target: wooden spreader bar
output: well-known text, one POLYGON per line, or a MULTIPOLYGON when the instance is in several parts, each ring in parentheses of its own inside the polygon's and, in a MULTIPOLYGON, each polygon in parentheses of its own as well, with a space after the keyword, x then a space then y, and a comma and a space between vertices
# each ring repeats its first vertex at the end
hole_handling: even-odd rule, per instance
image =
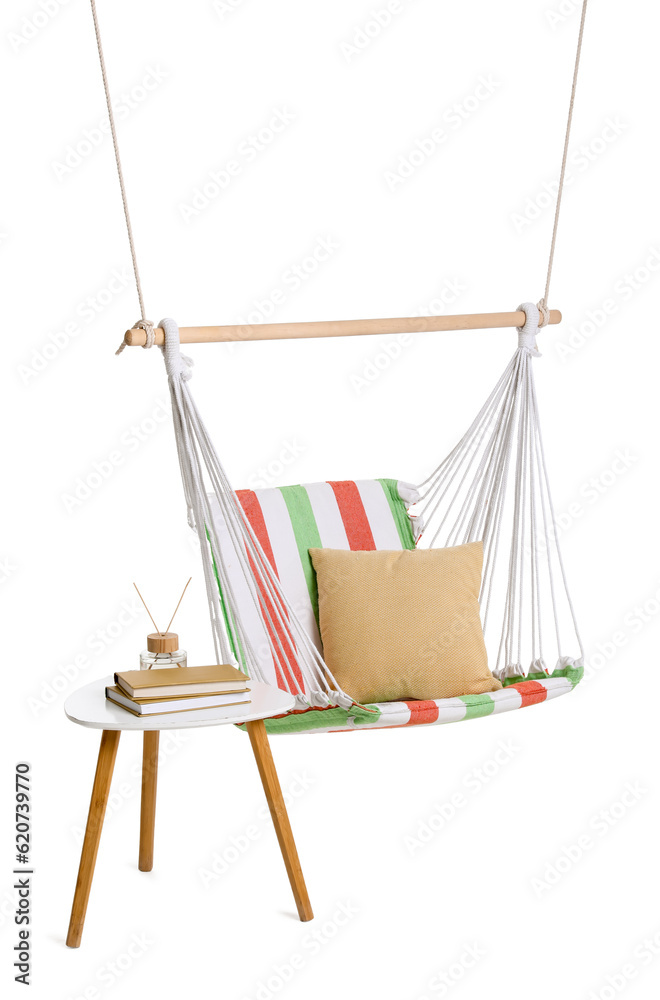
MULTIPOLYGON (((241 325, 180 327, 180 340, 181 344, 222 342, 237 342, 392 334, 505 328, 524 326, 527 317, 523 311, 443 316, 370 319, 241 325)), ((126 331, 124 338, 125 346, 145 346, 147 333, 142 329, 136 328, 126 331)), ((562 318, 561 311, 553 309, 550 313, 549 324, 554 325, 560 323, 562 318)), ((164 330, 158 326, 155 330, 155 345, 164 345, 164 330)))

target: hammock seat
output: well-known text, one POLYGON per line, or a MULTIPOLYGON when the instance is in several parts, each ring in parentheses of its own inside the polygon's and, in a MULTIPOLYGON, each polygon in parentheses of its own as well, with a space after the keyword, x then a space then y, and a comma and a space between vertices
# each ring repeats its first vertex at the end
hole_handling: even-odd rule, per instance
POLYGON ((445 724, 479 718, 540 704, 571 692, 583 675, 583 667, 556 668, 550 678, 544 674, 528 675, 527 680, 507 685, 502 690, 482 695, 471 695, 427 701, 386 702, 348 709, 339 707, 300 710, 265 721, 266 729, 271 734, 321 733, 445 724))
MULTIPOLYGON (((237 498, 299 618, 322 656, 323 651, 318 626, 318 592, 308 549, 316 546, 357 550, 414 548, 423 531, 423 518, 409 515, 409 509, 420 501, 419 490, 407 483, 390 479, 326 482, 259 490, 237 490, 237 498)), ((424 701, 401 701, 346 707, 305 708, 265 722, 270 734, 317 733, 442 724, 472 719, 534 705, 570 692, 582 676, 582 668, 563 664, 548 677, 544 672, 530 673, 524 681, 505 680, 503 691, 424 701)), ((253 645, 259 658, 261 669, 270 682, 287 690, 286 674, 296 669, 294 654, 282 661, 269 643, 266 622, 254 613, 249 586, 240 571, 235 572, 231 541, 216 500, 210 497, 214 525, 232 580, 241 615, 249 624, 253 645)), ((233 649, 238 660, 239 650, 233 649)))
POLYGON ((193 363, 180 353, 178 327, 172 319, 161 321, 176 440, 189 521, 200 541, 212 629, 218 662, 234 662, 251 678, 280 686, 295 696, 293 713, 269 723, 272 732, 333 731, 435 724, 474 718, 545 702, 572 690, 583 674, 583 652, 557 537, 533 373, 540 310, 531 303, 523 304, 527 322, 518 331, 518 347, 479 413, 455 447, 419 487, 391 479, 331 482, 254 491, 234 492, 189 389, 193 363), (492 693, 421 702, 409 701, 362 706, 338 685, 324 660, 318 628, 318 597, 308 548, 403 549, 427 544, 448 546, 481 540, 484 556, 480 602, 484 635, 493 619, 502 622, 493 672, 504 688, 492 693), (556 657, 550 670, 545 656, 550 644, 556 657), (507 538, 505 559, 500 558, 502 538, 507 538), (571 647, 564 646, 569 631, 571 647))

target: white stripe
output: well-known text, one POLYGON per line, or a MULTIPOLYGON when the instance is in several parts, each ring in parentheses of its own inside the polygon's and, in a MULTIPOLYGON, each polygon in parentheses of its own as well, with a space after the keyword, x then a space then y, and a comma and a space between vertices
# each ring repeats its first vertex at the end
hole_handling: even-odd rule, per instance
POLYGON ((564 694, 574 690, 568 678, 550 678, 545 680, 541 680, 537 682, 546 688, 547 692, 547 701, 564 694))
POLYGON ((367 480, 365 481, 355 481, 357 486, 371 530, 376 549, 391 550, 401 550, 402 546, 391 508, 381 483, 376 480, 367 480))
POLYGON ((459 697, 436 700, 435 702, 438 708, 438 718, 436 721, 441 724, 460 721, 464 720, 467 713, 467 705, 459 697))
POLYGON ((320 652, 322 652, 321 641, 291 521, 284 497, 279 489, 266 489, 255 491, 261 507, 282 589, 303 627, 320 652))
MULTIPOLYGON (((405 726, 409 721, 411 713, 406 704, 398 702, 376 704, 382 712, 377 722, 358 726, 354 725, 314 729, 307 732, 316 733, 351 731, 366 729, 387 728, 393 726, 405 726)), ((449 698, 434 701, 439 710, 438 719, 432 723, 421 723, 421 725, 438 725, 462 721, 467 713, 467 706, 458 698, 449 698)), ((490 693, 496 705, 493 714, 520 709, 522 705, 522 699, 519 692, 511 687, 490 693)), ((572 690, 570 682, 563 678, 550 678, 546 681, 539 682, 548 690, 548 700, 567 694, 572 690)))
POLYGON ((490 693, 494 703, 494 709, 492 714, 497 714, 506 711, 522 708, 522 695, 514 688, 509 687, 490 693))
POLYGON ((230 577, 244 629, 253 646, 255 654, 265 675, 272 679, 272 684, 277 685, 273 658, 267 633, 252 595, 258 593, 254 579, 247 580, 236 555, 233 543, 215 495, 209 494, 211 513, 216 534, 227 570, 230 577))
POLYGON ((391 726, 404 726, 410 721, 411 715, 411 711, 408 705, 403 702, 390 702, 388 703, 381 703, 377 706, 381 711, 379 718, 372 723, 368 723, 349 727, 357 729, 380 728, 391 726))
POLYGON ((346 532, 334 492, 329 483, 306 484, 304 487, 309 497, 321 540, 322 547, 327 548, 347 550, 350 548, 346 532))

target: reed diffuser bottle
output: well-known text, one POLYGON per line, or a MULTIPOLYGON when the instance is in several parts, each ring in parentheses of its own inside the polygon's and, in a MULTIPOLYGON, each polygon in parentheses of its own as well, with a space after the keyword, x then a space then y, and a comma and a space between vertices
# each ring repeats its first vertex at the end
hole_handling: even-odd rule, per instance
POLYGON ((187 667, 187 654, 185 650, 179 648, 179 634, 169 631, 191 579, 191 577, 186 584, 177 605, 165 631, 160 631, 149 609, 136 584, 133 584, 147 612, 157 631, 147 636, 147 648, 140 653, 140 669, 176 667, 187 667))
POLYGON ((179 648, 179 639, 178 634, 171 632, 157 633, 147 635, 147 648, 140 653, 140 669, 150 669, 154 667, 160 668, 177 666, 182 667, 187 667, 187 654, 185 650, 179 648))

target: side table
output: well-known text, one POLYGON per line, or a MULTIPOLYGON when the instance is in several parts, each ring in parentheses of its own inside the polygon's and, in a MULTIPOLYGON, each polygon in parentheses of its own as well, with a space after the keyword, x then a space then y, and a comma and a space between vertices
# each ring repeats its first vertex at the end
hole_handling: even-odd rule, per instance
POLYGON ((294 698, 289 693, 263 683, 251 682, 251 702, 244 705, 198 710, 140 718, 105 699, 105 688, 113 683, 113 677, 109 677, 88 684, 72 694, 64 704, 67 718, 80 725, 102 730, 101 741, 66 943, 71 948, 80 944, 121 731, 138 731, 143 733, 143 748, 139 854, 138 868, 142 871, 151 871, 153 863, 159 737, 160 731, 245 723, 301 921, 312 920, 313 914, 263 720, 285 713, 294 707, 294 698))

